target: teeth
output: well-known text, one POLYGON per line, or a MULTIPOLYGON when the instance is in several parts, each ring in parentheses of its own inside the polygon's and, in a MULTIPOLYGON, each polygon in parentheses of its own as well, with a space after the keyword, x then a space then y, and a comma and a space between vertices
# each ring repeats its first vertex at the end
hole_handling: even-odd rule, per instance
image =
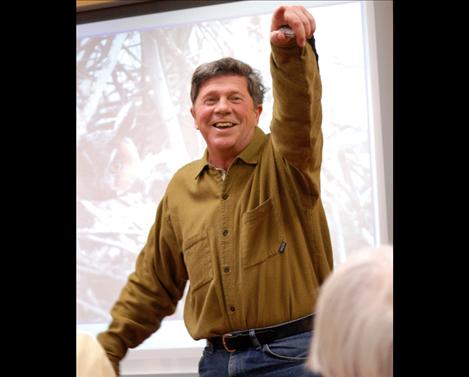
POLYGON ((221 123, 216 123, 214 126, 218 128, 228 128, 233 126, 235 124, 228 122, 219 122, 221 123))

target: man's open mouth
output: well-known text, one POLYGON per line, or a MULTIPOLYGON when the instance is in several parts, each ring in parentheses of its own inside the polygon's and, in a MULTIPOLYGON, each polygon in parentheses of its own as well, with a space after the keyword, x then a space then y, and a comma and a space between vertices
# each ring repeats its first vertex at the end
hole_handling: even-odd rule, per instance
POLYGON ((236 125, 235 123, 227 122, 219 122, 212 125, 214 126, 214 127, 219 129, 223 129, 230 128, 236 125))

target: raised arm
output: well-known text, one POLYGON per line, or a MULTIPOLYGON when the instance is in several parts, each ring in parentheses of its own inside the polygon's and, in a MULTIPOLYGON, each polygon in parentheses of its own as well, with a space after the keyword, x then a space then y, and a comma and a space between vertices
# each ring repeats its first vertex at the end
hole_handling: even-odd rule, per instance
POLYGON ((321 98, 322 90, 313 35, 317 25, 313 17, 303 6, 281 6, 273 13, 271 28, 271 70, 273 85, 274 106, 271 130, 274 146, 289 163, 314 180, 315 184, 319 185, 319 170, 321 165, 322 141, 321 123, 322 119, 321 98), (295 34, 294 38, 289 38, 279 29, 287 24, 295 34))

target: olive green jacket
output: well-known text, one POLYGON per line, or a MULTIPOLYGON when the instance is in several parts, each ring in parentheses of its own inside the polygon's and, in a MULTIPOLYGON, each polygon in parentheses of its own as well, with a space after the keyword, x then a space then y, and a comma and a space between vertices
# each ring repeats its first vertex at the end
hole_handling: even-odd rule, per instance
POLYGON ((283 48, 272 46, 271 69, 275 102, 270 134, 266 135, 257 126, 253 139, 232 164, 223 181, 218 171, 208 165, 207 156, 183 167, 174 175, 158 208, 155 222, 149 233, 147 242, 138 257, 135 268, 112 310, 112 321, 108 330, 98 336, 116 370, 127 349, 137 346, 158 329, 163 318, 173 313, 189 279, 190 284, 185 303, 184 318, 187 329, 194 339, 201 339, 237 330, 268 326, 298 318, 313 312, 319 287, 331 271, 333 264, 329 231, 320 196, 320 175, 322 144, 321 82, 315 53, 308 42, 303 49, 293 45, 283 48))

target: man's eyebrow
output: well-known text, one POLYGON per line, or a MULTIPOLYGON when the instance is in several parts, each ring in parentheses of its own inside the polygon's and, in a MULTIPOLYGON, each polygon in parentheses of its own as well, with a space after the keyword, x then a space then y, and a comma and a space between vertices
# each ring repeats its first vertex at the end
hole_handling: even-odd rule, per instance
POLYGON ((218 95, 217 91, 213 90, 208 92, 207 92, 202 95, 202 99, 203 98, 210 96, 218 95))
MULTIPOLYGON (((211 90, 211 91, 204 93, 201 98, 205 98, 209 96, 217 96, 219 95, 219 91, 215 90, 211 90)), ((242 92, 238 90, 232 90, 227 92, 227 95, 231 95, 236 94, 242 96, 244 96, 242 92)))

